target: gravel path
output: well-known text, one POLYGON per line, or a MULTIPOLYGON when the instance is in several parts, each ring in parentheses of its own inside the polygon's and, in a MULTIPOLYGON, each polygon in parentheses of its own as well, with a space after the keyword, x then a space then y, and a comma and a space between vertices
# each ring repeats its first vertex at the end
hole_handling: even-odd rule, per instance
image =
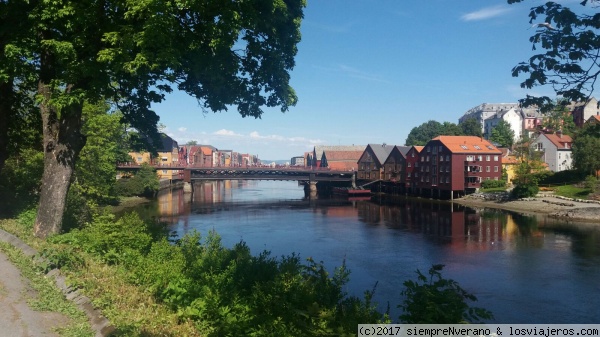
POLYGON ((69 322, 69 318, 59 313, 34 311, 28 306, 27 299, 35 296, 35 292, 28 286, 28 280, 23 277, 18 269, 9 261, 7 256, 2 252, 0 252, 0 272, 3 274, 0 278, 0 336, 30 337, 47 336, 60 336, 52 330, 55 327, 65 326, 69 322))

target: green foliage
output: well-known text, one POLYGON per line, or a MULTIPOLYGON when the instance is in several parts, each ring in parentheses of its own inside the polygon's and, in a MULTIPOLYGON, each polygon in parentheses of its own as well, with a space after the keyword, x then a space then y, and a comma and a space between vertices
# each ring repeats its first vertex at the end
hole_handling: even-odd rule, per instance
MULTIPOLYGON (((551 28, 538 26, 530 40, 534 51, 539 47, 546 51, 534 55, 526 62, 521 62, 511 70, 514 77, 524 74, 528 77, 521 83, 521 87, 530 89, 536 86, 551 85, 558 96, 564 97, 567 101, 586 101, 593 92, 594 85, 600 72, 600 55, 592 51, 600 49, 600 40, 597 35, 598 17, 596 1, 585 1, 577 2, 583 7, 590 6, 586 8, 579 8, 574 11, 557 2, 550 2, 532 7, 529 15, 531 24, 547 23, 551 24, 551 28)), ((535 104, 540 107, 553 101, 548 97, 534 97, 528 96, 524 101, 525 105, 535 104)), ((508 0, 508 3, 518 3, 526 0, 508 0)))
POLYGON ((429 270, 429 277, 417 270, 417 281, 408 280, 404 282, 405 289, 401 292, 405 299, 403 303, 397 307, 404 309, 404 314, 400 315, 400 319, 403 323, 420 324, 444 324, 477 323, 483 320, 493 318, 492 313, 485 309, 469 306, 467 301, 477 301, 476 297, 460 287, 457 282, 451 279, 444 279, 441 274, 444 265, 433 265, 429 270))
POLYGON ((454 123, 448 122, 444 122, 443 124, 433 120, 429 121, 411 129, 411 130, 405 142, 406 146, 417 145, 424 145, 430 140, 438 136, 443 135, 462 135, 462 129, 454 123))
MULTIPOLYGON (((374 291, 366 291, 364 299, 349 296, 342 290, 348 279, 349 272, 343 264, 331 276, 322 264, 309 259, 304 262, 296 254, 275 258, 265 251, 254 257, 245 243, 241 242, 229 249, 222 246, 220 237, 213 231, 203 238, 196 232, 189 233, 174 244, 167 241, 165 233, 152 230, 153 225, 143 223, 136 215, 128 215, 116 221, 108 217, 103 217, 82 229, 50 238, 51 242, 81 249, 109 263, 123 266, 123 270, 127 270, 131 282, 146 288, 157 298, 177 312, 181 320, 193 320, 200 332, 208 336, 346 336, 355 333, 356 322, 389 322, 386 317, 378 312, 371 300, 374 291)), ((51 251, 46 254, 57 264, 77 263, 66 256, 51 251)))
POLYGON ((120 121, 122 117, 119 113, 110 114, 108 105, 104 103, 86 104, 83 109, 85 121, 82 130, 86 138, 86 143, 80 153, 75 170, 75 182, 80 194, 91 201, 102 204, 114 202, 117 198, 115 190, 116 164, 120 149, 119 144, 123 141, 124 133, 120 121))
POLYGON ((37 200, 40 189, 43 170, 43 156, 42 152, 34 149, 24 149, 19 153, 12 156, 7 160, 0 176, 0 197, 3 201, 0 204, 0 214, 13 215, 24 209, 31 207, 37 200))
POLYGON ((586 187, 580 187, 573 185, 564 185, 555 187, 554 190, 555 194, 558 195, 570 198, 579 199, 587 199, 592 191, 586 187))
POLYGON ((496 188, 506 188, 506 181, 504 180, 485 180, 481 183, 481 187, 485 189, 496 188))
POLYGON ((598 179, 595 176, 591 175, 589 176, 587 176, 584 183, 586 189, 590 190, 591 193, 594 193, 596 191, 598 183, 598 179))
POLYGON ((120 195, 127 196, 143 196, 150 197, 154 196, 159 189, 159 181, 154 168, 144 162, 139 170, 133 177, 120 179, 117 183, 117 191, 120 195))
POLYGON ((499 144, 501 148, 502 147, 508 148, 512 148, 514 142, 515 134, 511 127, 509 123, 504 120, 500 120, 500 122, 492 129, 490 139, 491 142, 499 144))
POLYGON ((537 173, 538 179, 540 185, 548 185, 571 184, 576 183, 581 181, 585 179, 585 175, 583 172, 576 170, 565 170, 557 172, 547 171, 542 171, 537 173))
POLYGON ((600 156, 597 155, 598 148, 600 148, 600 125, 586 125, 582 131, 576 136, 573 142, 573 147, 572 151, 574 167, 586 174, 597 175, 600 168, 600 156))
POLYGON ((517 199, 524 198, 535 197, 539 191, 539 187, 535 184, 527 183, 529 184, 517 184, 513 189, 511 192, 511 197, 517 199))
POLYGON ((474 136, 481 137, 483 136, 481 123, 475 118, 468 118, 458 125, 460 126, 462 130, 462 134, 468 136, 474 136))

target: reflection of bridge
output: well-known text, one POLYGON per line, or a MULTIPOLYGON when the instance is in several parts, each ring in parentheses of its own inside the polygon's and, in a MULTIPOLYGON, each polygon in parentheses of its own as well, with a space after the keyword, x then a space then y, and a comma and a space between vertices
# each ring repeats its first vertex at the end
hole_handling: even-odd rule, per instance
MULTIPOLYGON (((307 182, 352 182, 354 179, 355 172, 351 171, 336 171, 325 168, 293 167, 198 167, 177 165, 165 166, 152 166, 158 170, 178 170, 180 179, 189 182, 196 180, 287 180, 307 182)), ((124 171, 136 171, 140 169, 141 165, 118 165, 116 169, 124 171)))

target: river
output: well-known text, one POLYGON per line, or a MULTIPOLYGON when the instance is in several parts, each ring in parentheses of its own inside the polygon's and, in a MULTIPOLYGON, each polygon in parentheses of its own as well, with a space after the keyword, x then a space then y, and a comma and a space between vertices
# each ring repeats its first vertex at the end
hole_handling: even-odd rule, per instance
POLYGON ((180 189, 162 192, 154 202, 135 208, 145 216, 158 216, 169 223, 178 237, 195 229, 204 234, 213 229, 219 233, 225 246, 230 247, 241 240, 245 241, 255 254, 267 249, 276 256, 298 253, 302 257, 323 261, 330 271, 345 262, 351 273, 346 292, 359 296, 376 285, 375 299, 383 310, 389 302, 392 317, 396 322, 399 311, 396 307, 401 301, 404 280, 416 280, 416 268, 425 273, 432 264, 444 264, 443 277, 454 279, 467 291, 477 296, 478 301, 471 304, 493 311, 496 323, 600 323, 600 226, 575 226, 561 223, 543 217, 496 210, 476 210, 453 204, 419 199, 401 198, 373 201, 352 201, 326 198, 307 200, 301 187, 295 182, 267 181, 222 181, 197 184, 193 197, 180 189))

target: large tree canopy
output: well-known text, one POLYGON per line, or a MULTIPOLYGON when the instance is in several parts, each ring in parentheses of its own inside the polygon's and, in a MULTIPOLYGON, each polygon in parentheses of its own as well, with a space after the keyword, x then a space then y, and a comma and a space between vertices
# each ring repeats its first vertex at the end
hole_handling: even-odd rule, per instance
MULTIPOLYGON (((96 102, 106 99, 112 100, 123 114, 123 120, 144 134, 155 134, 158 117, 150 108, 151 104, 163 101, 165 93, 178 89, 196 97, 203 109, 218 111, 233 107, 243 116, 261 117, 263 107, 280 107, 284 112, 298 100, 289 83, 290 75, 300 38, 300 25, 306 0, 255 0, 226 2, 215 0, 60 0, 52 1, 30 0, 1 0, 0 5, 1 24, 0 35, 0 89, 10 97, 18 91, 17 84, 34 83, 29 89, 37 92, 37 100, 43 123, 44 171, 35 231, 41 237, 60 231, 65 198, 77 158, 86 141, 82 131, 84 102, 96 102), (15 19, 19 25, 10 26, 15 19)), ((14 113, 14 109, 1 107, 0 115, 7 116, 14 113)))
MULTIPOLYGON (((530 39, 534 50, 542 48, 544 52, 533 55, 527 62, 523 62, 513 68, 512 72, 515 77, 526 73, 528 77, 520 85, 524 88, 530 88, 541 85, 551 85, 555 91, 557 95, 564 97, 567 101, 585 101, 592 95, 600 70, 600 13, 598 13, 598 1, 582 0, 575 11, 556 2, 550 2, 532 8, 529 15, 531 24, 536 27, 536 32, 530 39)), ((548 97, 528 97, 522 101, 526 105, 536 104, 541 107, 546 106, 551 107, 552 99, 548 97)), ((521 2, 526 0, 507 0, 509 4, 521 2)))

